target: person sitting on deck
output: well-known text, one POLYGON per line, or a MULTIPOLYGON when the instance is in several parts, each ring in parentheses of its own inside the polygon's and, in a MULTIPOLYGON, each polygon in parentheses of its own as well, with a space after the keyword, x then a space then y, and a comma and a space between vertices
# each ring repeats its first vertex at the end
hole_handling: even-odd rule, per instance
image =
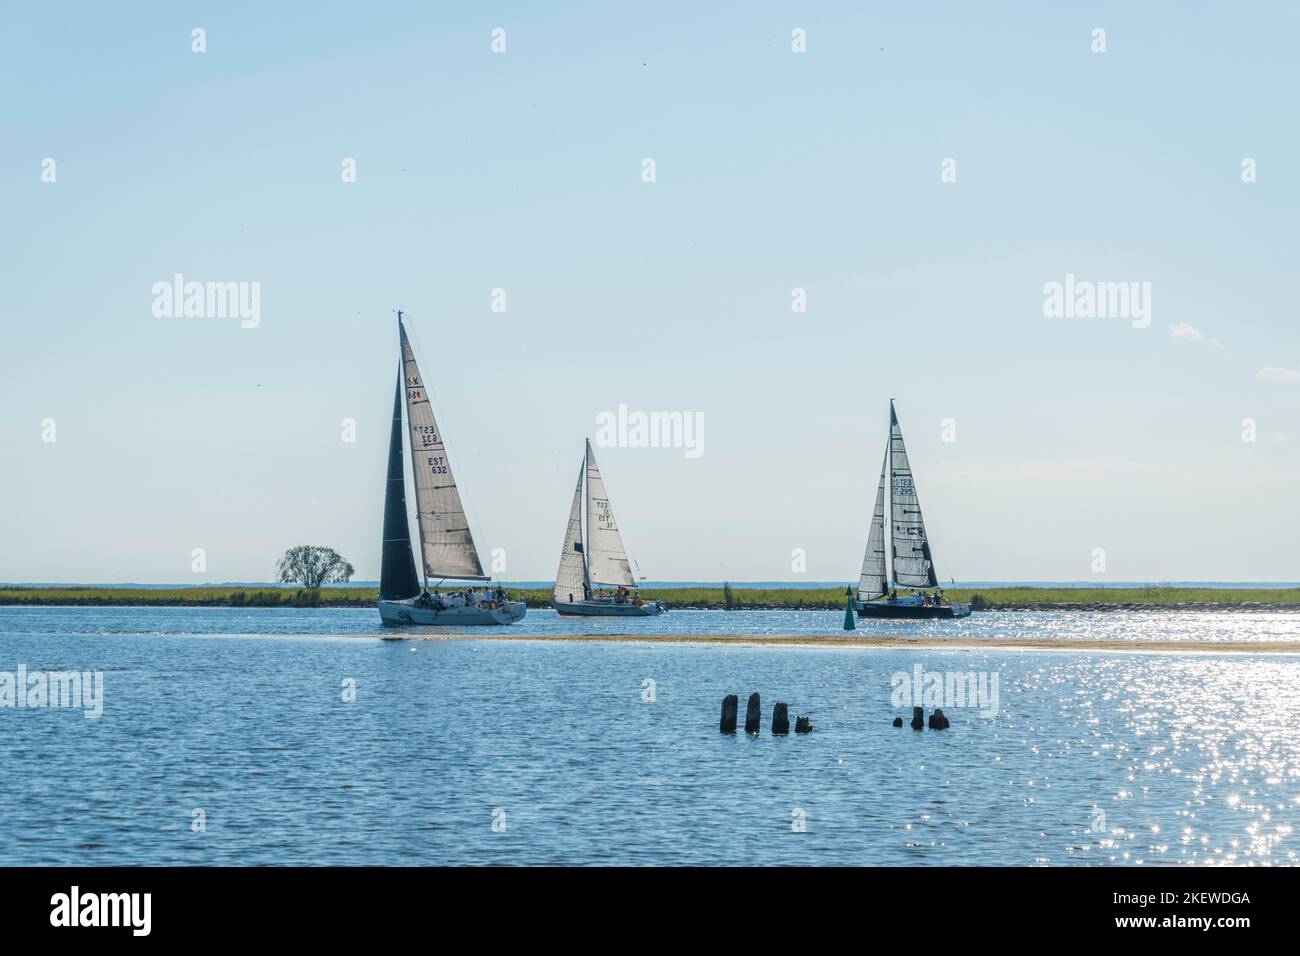
POLYGON ((473 589, 467 589, 465 593, 466 595, 465 600, 466 606, 471 607, 476 606, 478 603, 477 595, 473 589))

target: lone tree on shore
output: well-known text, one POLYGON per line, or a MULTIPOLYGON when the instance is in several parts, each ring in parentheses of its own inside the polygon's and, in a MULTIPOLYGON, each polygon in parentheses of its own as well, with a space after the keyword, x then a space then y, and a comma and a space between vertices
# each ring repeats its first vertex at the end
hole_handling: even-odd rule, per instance
POLYGON ((277 563, 278 581, 285 584, 300 583, 310 590, 319 589, 322 584, 348 582, 355 572, 353 566, 331 548, 314 546, 299 546, 287 550, 277 563))

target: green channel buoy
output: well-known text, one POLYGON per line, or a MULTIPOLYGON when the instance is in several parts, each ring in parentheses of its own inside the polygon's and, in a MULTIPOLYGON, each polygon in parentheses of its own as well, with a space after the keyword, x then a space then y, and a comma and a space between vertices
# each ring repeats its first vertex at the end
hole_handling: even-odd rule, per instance
POLYGON ((854 616, 854 610, 851 587, 846 587, 846 609, 843 629, 847 631, 855 630, 856 626, 854 616))

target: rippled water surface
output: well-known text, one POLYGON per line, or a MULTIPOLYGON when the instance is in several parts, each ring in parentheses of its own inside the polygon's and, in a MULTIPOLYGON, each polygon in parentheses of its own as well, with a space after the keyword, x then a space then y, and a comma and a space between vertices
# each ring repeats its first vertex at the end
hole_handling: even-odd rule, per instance
MULTIPOLYGON (((1125 612, 988 612, 953 621, 859 621, 856 632, 843 632, 844 611, 750 611, 678 610, 653 618, 636 619, 560 617, 551 609, 530 609, 522 622, 509 627, 481 629, 516 634, 656 634, 769 636, 806 635, 833 637, 876 635, 955 637, 963 639, 1022 637, 1029 639, 1252 641, 1300 641, 1300 614, 1281 612, 1189 612, 1167 611, 1125 612)), ((133 635, 194 634, 378 634, 383 631, 374 608, 317 609, 194 607, 44 607, 0 606, 0 634, 112 634, 133 635)))
MULTIPOLYGON (((373 611, 0 607, 0 671, 98 669, 104 674, 104 715, 88 720, 77 710, 0 708, 0 744, 7 780, 0 812, 0 863, 637 863, 1064 864, 1295 863, 1300 796, 1300 658, 1278 655, 1084 653, 1075 651, 889 649, 476 640, 399 642, 333 634, 374 632, 373 611), (925 670, 979 672, 998 681, 997 714, 950 706, 951 729, 939 732, 892 728, 891 675, 925 670), (756 690, 763 694, 763 733, 754 738, 717 732, 720 697, 756 690), (771 704, 780 699, 814 720, 811 736, 770 736, 771 704), (347 680, 355 681, 356 700, 342 699, 347 680), (207 829, 194 832, 195 810, 202 810, 207 829)), ((1017 634, 1218 640, 1284 639, 1296 629, 1293 615, 1155 614, 981 615, 960 631, 965 636, 1017 634)), ((834 633, 840 614, 768 615, 675 612, 650 624, 655 633, 834 633)), ((531 628, 607 627, 529 612, 531 628)), ((896 633, 925 633, 936 625, 911 625, 896 633)))

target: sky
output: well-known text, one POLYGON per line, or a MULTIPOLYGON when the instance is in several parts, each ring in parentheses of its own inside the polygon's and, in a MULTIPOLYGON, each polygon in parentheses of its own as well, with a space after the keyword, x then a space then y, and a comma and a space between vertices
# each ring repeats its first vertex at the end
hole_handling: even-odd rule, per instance
POLYGON ((596 448, 629 552, 650 580, 854 580, 860 570, 891 399, 896 401, 940 578, 963 580, 1300 580, 1300 307, 1297 303, 1300 141, 1295 103, 1300 12, 1290 4, 1128 3, 863 5, 744 2, 701 5, 391 3, 9 4, 0 9, 0 77, 9 91, 0 123, 0 581, 189 583, 270 580, 278 554, 295 544, 331 545, 353 562, 359 579, 377 578, 389 420, 398 348, 394 309, 405 309, 485 564, 498 548, 508 581, 553 578, 583 444, 604 412, 681 411, 704 423, 700 448, 596 448), (155 283, 185 280, 258 284, 258 318, 156 315, 155 283), (1146 293, 1119 316, 1046 315, 1047 286, 1075 282, 1133 282, 1146 293))

